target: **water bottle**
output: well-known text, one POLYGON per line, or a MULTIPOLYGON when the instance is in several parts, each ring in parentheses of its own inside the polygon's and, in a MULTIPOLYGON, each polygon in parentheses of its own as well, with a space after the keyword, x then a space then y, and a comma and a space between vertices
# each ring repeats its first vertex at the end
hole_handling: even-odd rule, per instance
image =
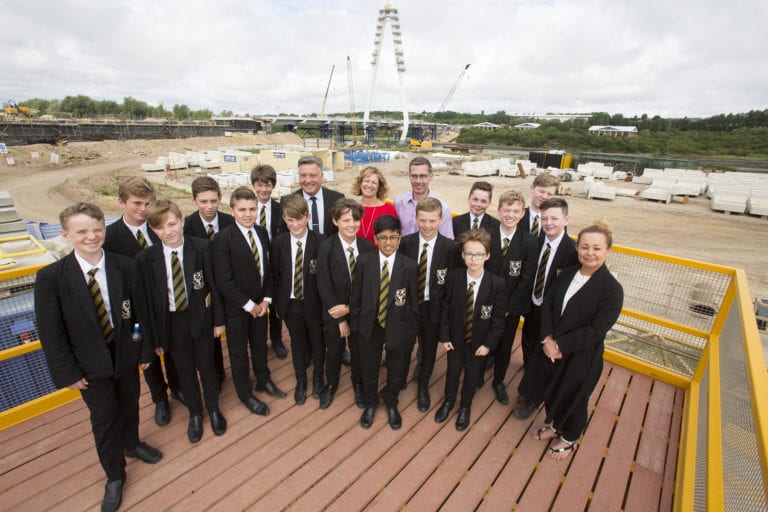
POLYGON ((143 340, 143 335, 142 335, 139 323, 135 323, 132 329, 131 339, 132 341, 140 344, 143 340))

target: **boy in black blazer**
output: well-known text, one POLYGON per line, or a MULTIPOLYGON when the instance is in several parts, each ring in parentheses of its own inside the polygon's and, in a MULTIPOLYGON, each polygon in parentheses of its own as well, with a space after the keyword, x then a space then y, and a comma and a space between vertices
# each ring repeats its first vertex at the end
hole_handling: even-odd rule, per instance
POLYGON ((454 241, 440 234, 438 229, 442 219, 442 204, 436 198, 428 197, 421 200, 416 207, 416 222, 419 228, 419 232, 404 236, 399 247, 399 252, 407 256, 418 263, 418 296, 420 319, 418 333, 419 347, 414 378, 418 378, 418 409, 424 413, 430 408, 429 383, 435 363, 441 316, 440 306, 448 272, 457 266, 456 255, 456 246, 454 241))
POLYGON ((487 208, 491 205, 493 189, 493 185, 485 181, 476 181, 471 186, 468 198, 469 211, 461 215, 456 216, 452 218, 454 238, 461 233, 470 229, 477 229, 481 228, 490 233, 499 226, 499 221, 486 213, 487 208))
POLYGON ((512 347, 521 316, 528 311, 536 266, 536 239, 520 222, 524 212, 525 200, 521 193, 512 189, 504 193, 499 199, 498 208, 501 226, 491 232, 491 256, 485 267, 491 272, 503 278, 506 284, 506 314, 504 331, 493 355, 494 369, 493 388, 497 401, 503 405, 509 405, 509 397, 504 383, 511 356, 512 347))
POLYGON ((318 251, 318 264, 317 285, 322 303, 326 357, 326 386, 320 397, 320 408, 325 409, 330 406, 338 388, 345 340, 349 341, 351 357, 351 377, 356 405, 360 408, 364 408, 362 396, 362 383, 357 335, 350 330, 350 301, 353 281, 357 262, 362 254, 375 251, 375 246, 365 239, 357 235, 363 213, 362 206, 353 199, 343 199, 336 202, 332 210, 333 223, 337 226, 338 233, 323 240, 318 251))
POLYGON ((443 297, 440 339, 442 345, 447 350, 448 366, 446 378, 444 402, 436 412, 435 421, 440 423, 446 420, 456 400, 461 372, 464 367, 464 378, 459 409, 456 421, 456 429, 463 432, 469 425, 473 397, 482 380, 482 373, 485 363, 485 358, 496 346, 504 328, 505 285, 501 278, 483 269, 490 256, 491 236, 483 229, 472 229, 459 235, 456 241, 467 269, 456 269, 448 274, 443 297))
POLYGON ((210 254, 210 241, 183 235, 184 219, 177 205, 167 200, 159 200, 150 204, 146 210, 148 224, 162 242, 136 255, 150 300, 154 332, 161 333, 159 351, 173 353, 190 416, 187 434, 190 442, 195 443, 201 439, 203 431, 199 373, 202 381, 205 402, 214 435, 224 435, 227 423, 218 406, 219 385, 214 364, 214 339, 224 331, 224 315, 220 297, 212 287, 212 270, 210 254))
MULTIPOLYGON (((277 176, 274 168, 269 165, 260 165, 251 170, 250 178, 252 187, 257 197, 259 211, 256 223, 267 231, 270 241, 278 235, 287 231, 283 218, 281 204, 272 198, 272 194, 277 181, 277 176)), ((283 359, 287 358, 287 351, 282 338, 282 321, 278 316, 274 308, 270 307, 268 315, 269 331, 269 336, 273 350, 278 358, 283 359)))
POLYGON ((526 207, 524 215, 520 222, 521 226, 529 231, 533 236, 542 237, 545 235, 541 225, 541 219, 542 211, 541 206, 543 202, 555 196, 560 183, 558 179, 550 174, 539 174, 534 179, 530 188, 531 197, 529 206, 526 207))
POLYGON ((145 368, 154 357, 152 332, 145 297, 137 263, 131 258, 106 252, 102 249, 105 233, 104 215, 97 205, 78 203, 61 212, 62 237, 73 244, 73 253, 37 271, 35 290, 35 310, 41 342, 53 382, 59 387, 79 390, 90 412, 90 419, 99 460, 108 478, 101 510, 113 511, 119 509, 125 478, 125 456, 138 458, 147 463, 157 463, 162 457, 162 453, 139 440, 139 385, 138 366, 145 368), (135 342, 131 336, 133 324, 139 324, 143 335, 143 341, 135 342))
MULTIPOLYGON (((561 271, 578 263, 578 257, 574 242, 567 234, 567 225, 569 221, 567 202, 558 196, 545 200, 541 205, 541 225, 544 236, 538 237, 536 251, 532 254, 536 261, 536 268, 533 279, 533 285, 529 309, 525 316, 522 335, 524 366, 525 368, 540 344, 541 308, 547 288, 552 284, 561 271)), ((516 418, 523 419, 531 416, 538 408, 539 403, 527 401, 525 395, 519 395, 518 403, 513 411, 516 418)))
POLYGON ((361 418, 361 426, 368 429, 372 425, 379 398, 378 389, 378 377, 381 364, 382 348, 386 345, 387 384, 381 393, 386 405, 390 427, 395 430, 401 428, 402 420, 397 408, 399 391, 405 386, 411 353, 416 336, 419 316, 418 301, 417 265, 413 260, 401 254, 396 254, 400 238, 401 225, 398 219, 389 215, 383 215, 374 222, 374 230, 379 251, 362 254, 357 262, 350 305, 351 329, 358 334, 365 408, 361 418))
MULTIPOLYGON (((191 185, 193 202, 198 210, 186 217, 184 223, 184 235, 206 239, 212 242, 216 232, 234 223, 233 217, 218 210, 221 198, 221 192, 218 182, 209 176, 204 176, 194 179, 191 185)), ((220 336, 216 336, 214 342, 214 360, 218 381, 223 382, 225 375, 223 360, 222 342, 220 336)))
POLYGON ((296 404, 301 405, 305 403, 307 388, 307 368, 311 361, 313 368, 313 381, 312 396, 319 399, 323 386, 323 371, 325 350, 322 341, 322 319, 320 299, 318 292, 316 278, 318 271, 317 253, 321 237, 313 232, 308 231, 309 214, 307 204, 302 196, 293 195, 286 198, 283 204, 283 218, 289 232, 276 236, 273 240, 271 248, 274 292, 273 305, 278 317, 284 319, 290 333, 293 365, 296 379, 294 398, 296 404))
MULTIPOLYGON (((142 250, 159 242, 156 235, 146 225, 145 209, 155 198, 154 189, 147 179, 140 177, 130 177, 120 184, 118 191, 118 203, 124 213, 121 218, 107 226, 104 247, 106 251, 134 258, 142 250)), ((159 356, 155 358, 143 373, 155 406, 155 422, 162 427, 170 422, 171 414, 168 399, 168 388, 170 387, 171 395, 184 404, 185 400, 180 389, 178 374, 171 355, 163 358, 165 365, 165 377, 159 356)))
POLYGON ((243 186, 234 190, 230 197, 230 206, 236 222, 218 233, 214 239, 213 250, 214 281, 224 301, 226 331, 233 381, 238 397, 248 410, 257 415, 267 415, 269 411, 267 405, 252 395, 248 354, 249 348, 254 372, 257 380, 255 389, 276 397, 286 396, 271 380, 267 360, 266 336, 267 332, 266 318, 267 310, 272 300, 272 274, 269 252, 270 245, 266 231, 255 223, 258 210, 256 196, 251 187, 243 186))

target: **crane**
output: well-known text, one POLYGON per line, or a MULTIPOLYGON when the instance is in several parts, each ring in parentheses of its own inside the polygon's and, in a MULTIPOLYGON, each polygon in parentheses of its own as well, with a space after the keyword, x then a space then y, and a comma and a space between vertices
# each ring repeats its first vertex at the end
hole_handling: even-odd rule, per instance
POLYGON ((347 56, 347 66, 348 86, 349 92, 350 114, 352 132, 353 142, 354 147, 358 144, 358 140, 356 118, 355 106, 354 101, 354 92, 352 74, 351 60, 349 56, 347 56))
POLYGON ((438 111, 442 112, 446 110, 447 105, 456 91, 466 74, 471 64, 467 64, 460 73, 457 78, 447 95, 443 101, 438 111))
POLYGON ((328 82, 323 101, 322 105, 321 110, 318 117, 325 117, 325 112, 327 99, 331 82, 335 67, 333 64, 330 74, 328 82))

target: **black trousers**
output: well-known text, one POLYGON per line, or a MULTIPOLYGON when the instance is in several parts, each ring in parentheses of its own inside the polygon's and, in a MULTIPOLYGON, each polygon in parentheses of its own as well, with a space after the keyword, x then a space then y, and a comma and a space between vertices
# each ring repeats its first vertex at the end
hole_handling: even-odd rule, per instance
POLYGON ((522 336, 523 364, 526 369, 541 340, 540 337, 541 322, 540 315, 540 306, 531 305, 530 311, 524 315, 525 321, 523 327, 522 336))
POLYGON ((266 316, 254 318, 248 313, 244 312, 233 314, 228 313, 226 319, 227 341, 233 382, 239 399, 244 401, 253 395, 251 387, 248 352, 250 348, 250 359, 257 382, 264 383, 270 380, 270 374, 267 362, 267 346, 266 342, 267 328, 267 320, 266 316))
POLYGON ((270 306, 268 315, 269 333, 269 338, 273 345, 277 342, 283 342, 282 333, 283 321, 278 317, 276 312, 274 308, 270 306))
POLYGON ((88 389, 81 390, 81 395, 89 410, 91 425, 98 457, 109 481, 122 479, 125 466, 124 450, 135 448, 139 442, 138 428, 139 420, 139 411, 138 404, 140 389, 138 369, 126 372, 117 378, 89 379, 88 389))
POLYGON ((218 410, 218 401, 219 389, 217 376, 214 364, 214 347, 212 329, 204 336, 197 339, 193 338, 189 326, 189 311, 170 313, 170 352, 174 355, 182 391, 185 396, 190 416, 197 416, 202 415, 202 404, 200 390, 200 382, 202 381, 203 393, 206 407, 209 412, 218 410), (198 381, 198 370, 201 375, 198 381))
POLYGON ((156 356, 147 368, 143 371, 145 380, 148 386, 153 402, 156 403, 168 400, 168 387, 172 391, 176 391, 180 389, 178 371, 172 356, 168 354, 164 354, 165 376, 164 375, 160 357, 156 356), (166 385, 166 377, 168 382, 166 385))
POLYGON ((505 318, 505 323, 504 330, 497 346, 494 352, 494 371, 493 386, 504 382, 506 374, 511 358, 511 353, 519 322, 520 317, 516 315, 510 315, 505 318))
POLYGON ((306 369, 308 360, 311 356, 314 375, 322 377, 325 360, 325 349, 322 336, 322 325, 319 317, 308 314, 305 310, 303 301, 290 299, 285 317, 285 323, 288 329, 291 340, 292 361, 297 382, 307 383, 307 377, 306 369))
POLYGON ((419 361, 420 365, 418 383, 418 388, 427 388, 432 375, 436 358, 439 332, 439 328, 440 318, 431 318, 430 305, 430 301, 426 301, 419 306, 420 317, 419 328, 420 360, 419 361))
POLYGON ((222 342, 220 337, 214 337, 214 343, 213 348, 214 366, 216 371, 217 377, 220 381, 224 379, 225 373, 223 358, 222 342))
POLYGON ((447 363, 448 363, 445 387, 445 401, 454 403, 456 399, 462 370, 464 370, 464 378, 462 386, 460 407, 470 408, 477 388, 481 383, 486 360, 485 356, 474 356, 475 349, 472 344, 462 343, 454 343, 454 349, 447 352, 447 363))
MULTIPOLYGON (((373 328, 370 338, 366 340, 360 337, 358 347, 360 356, 363 398, 367 407, 376 407, 379 399, 378 390, 378 378, 381 365, 382 350, 385 344, 384 331, 377 323, 373 328)), ((381 394, 384 401, 388 407, 396 407, 398 403, 398 396, 400 391, 406 383, 411 353, 413 348, 413 342, 394 347, 387 345, 386 364, 387 375, 386 384, 381 394)))
POLYGON ((334 386, 338 388, 342 363, 342 355, 348 342, 350 347, 351 365, 351 380, 353 384, 361 384, 360 365, 360 359, 359 352, 356 341, 357 338, 356 333, 351 332, 348 340, 340 336, 339 327, 337 320, 329 321, 325 318, 324 325, 325 363, 325 371, 326 383, 330 386, 334 386))

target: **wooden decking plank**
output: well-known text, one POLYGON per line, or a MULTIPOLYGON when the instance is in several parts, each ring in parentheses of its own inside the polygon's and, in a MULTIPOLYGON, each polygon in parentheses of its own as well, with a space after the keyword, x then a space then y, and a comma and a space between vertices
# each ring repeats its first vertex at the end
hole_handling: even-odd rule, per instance
POLYGON ((624 510, 635 512, 654 511, 660 510, 660 496, 663 483, 663 476, 641 466, 636 465, 633 471, 625 505, 624 510))
POLYGON ((636 458, 636 465, 643 467, 656 474, 663 475, 666 456, 666 452, 670 431, 670 425, 674 403, 675 387, 661 382, 654 382, 648 407, 648 411, 641 437, 636 458))
POLYGON ((675 388, 674 401, 674 407, 672 411, 672 418, 670 423, 669 440, 666 451, 667 455, 667 460, 665 461, 663 485, 661 494, 660 505, 660 510, 672 510, 675 486, 675 482, 678 460, 679 444, 681 433, 682 418, 685 393, 682 389, 675 388))
POLYGON ((69 419, 69 415, 76 415, 81 414, 80 399, 78 399, 51 410, 44 414, 39 415, 17 424, 2 430, 2 439, 0 439, 0 459, 13 452, 28 442, 27 439, 38 439, 45 436, 50 429, 52 424, 71 424, 74 420, 69 419))
POLYGON ((651 385, 653 381, 649 378, 635 373, 620 413, 620 418, 618 422, 606 456, 599 480, 596 484, 590 507, 595 510, 618 510, 622 505, 624 498, 623 493, 616 492, 617 489, 626 489, 636 451, 642 423, 646 410, 651 385))

